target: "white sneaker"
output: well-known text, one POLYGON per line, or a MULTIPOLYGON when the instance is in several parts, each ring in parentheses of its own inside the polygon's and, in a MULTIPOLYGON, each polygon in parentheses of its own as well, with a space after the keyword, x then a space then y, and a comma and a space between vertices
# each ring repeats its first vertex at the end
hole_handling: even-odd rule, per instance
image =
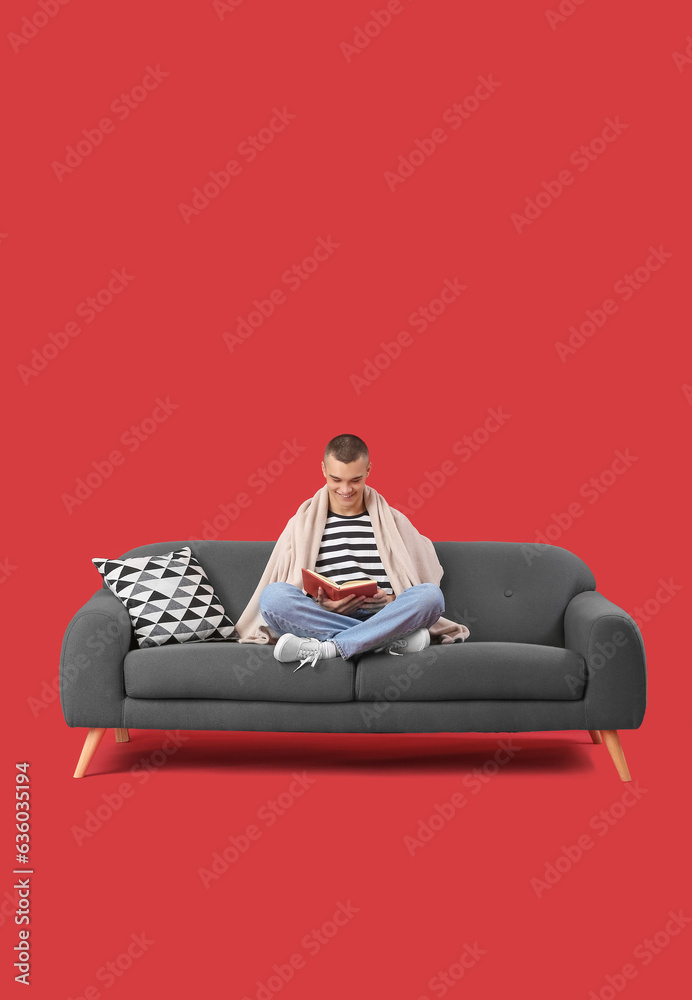
POLYGON ((392 655, 403 655, 404 653, 421 651, 430 645, 430 633, 428 628, 420 628, 396 640, 391 640, 370 652, 388 651, 392 655))
POLYGON ((293 672, 295 672, 309 661, 314 669, 317 661, 323 658, 333 658, 339 655, 333 642, 324 642, 314 638, 299 637, 290 633, 284 633, 278 640, 274 647, 274 657, 281 662, 289 662, 300 660, 299 664, 293 672))

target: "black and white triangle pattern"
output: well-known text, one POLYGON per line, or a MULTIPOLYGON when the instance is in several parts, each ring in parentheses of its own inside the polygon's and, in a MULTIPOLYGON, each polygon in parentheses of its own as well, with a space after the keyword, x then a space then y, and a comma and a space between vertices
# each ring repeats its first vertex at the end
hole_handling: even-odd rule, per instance
POLYGON ((179 550, 156 555, 121 559, 92 559, 110 590, 123 602, 129 613, 139 647, 144 648, 177 643, 227 639, 234 630, 234 623, 229 619, 215 593, 204 570, 187 545, 179 550))

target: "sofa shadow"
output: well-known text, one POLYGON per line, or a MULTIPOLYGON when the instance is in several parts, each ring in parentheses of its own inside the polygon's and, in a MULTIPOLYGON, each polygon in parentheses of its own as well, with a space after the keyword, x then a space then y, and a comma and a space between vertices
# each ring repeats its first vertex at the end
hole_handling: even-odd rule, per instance
POLYGON ((170 774, 191 771, 234 773, 268 769, 289 772, 300 769, 312 771, 382 774, 440 772, 466 774, 478 769, 487 774, 497 773, 495 758, 501 747, 507 745, 514 750, 509 761, 501 754, 499 771, 510 770, 515 773, 592 772, 595 766, 593 755, 605 749, 593 745, 586 733, 554 738, 543 734, 507 735, 467 734, 376 734, 224 733, 180 732, 186 741, 161 763, 161 741, 153 731, 139 733, 131 731, 130 742, 111 747, 107 755, 102 752, 100 761, 95 760, 88 771, 90 775, 126 774, 136 765, 170 774))

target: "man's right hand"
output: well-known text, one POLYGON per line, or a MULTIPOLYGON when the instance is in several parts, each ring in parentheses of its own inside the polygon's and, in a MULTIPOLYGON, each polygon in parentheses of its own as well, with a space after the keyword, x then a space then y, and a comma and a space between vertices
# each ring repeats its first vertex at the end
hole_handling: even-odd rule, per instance
POLYGON ((364 596, 356 596, 352 595, 337 601, 332 601, 327 598, 322 588, 318 587, 317 603, 325 609, 339 614, 348 615, 354 610, 361 607, 365 601, 364 596))

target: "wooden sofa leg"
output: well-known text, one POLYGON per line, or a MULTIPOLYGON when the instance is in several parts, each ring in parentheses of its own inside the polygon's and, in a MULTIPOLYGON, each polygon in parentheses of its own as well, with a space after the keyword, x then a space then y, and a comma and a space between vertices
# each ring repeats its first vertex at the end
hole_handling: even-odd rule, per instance
POLYGON ((75 779, 83 777, 96 750, 106 730, 105 728, 90 728, 85 741, 74 775, 75 779))
POLYGON ((602 739, 601 734, 599 730, 588 730, 594 744, 600 744, 603 742, 602 739))
POLYGON ((601 734, 619 775, 623 781, 630 781, 631 778, 622 748, 617 730, 602 730, 601 734))
POLYGON ((129 732, 127 728, 115 728, 115 739, 117 743, 124 742, 129 742, 129 732))

